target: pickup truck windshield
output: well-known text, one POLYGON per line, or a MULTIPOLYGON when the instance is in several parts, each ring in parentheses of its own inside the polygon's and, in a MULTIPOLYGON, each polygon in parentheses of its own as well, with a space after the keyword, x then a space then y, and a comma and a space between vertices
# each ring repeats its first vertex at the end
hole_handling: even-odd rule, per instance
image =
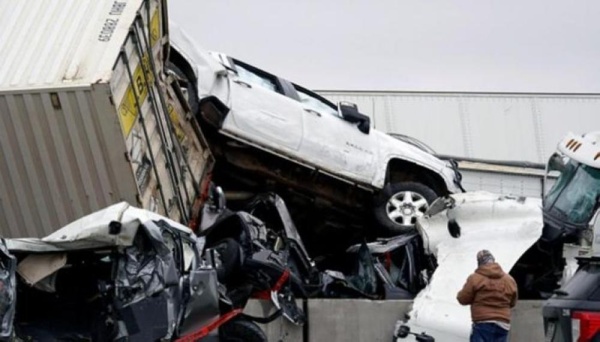
POLYGON ((593 214, 600 197, 600 170, 571 160, 566 166, 564 170, 555 184, 549 192, 544 201, 544 210, 566 220, 571 223, 578 224, 587 223, 593 214))

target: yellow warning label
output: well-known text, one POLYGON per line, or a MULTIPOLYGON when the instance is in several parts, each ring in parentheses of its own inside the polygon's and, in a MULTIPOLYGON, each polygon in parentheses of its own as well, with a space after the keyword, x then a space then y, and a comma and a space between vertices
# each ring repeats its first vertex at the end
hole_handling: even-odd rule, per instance
POLYGON ((150 26, 150 45, 153 46, 157 42, 158 42, 161 36, 160 31, 160 25, 159 12, 157 9, 151 19, 150 26))
POLYGON ((169 102, 167 106, 168 113, 174 128, 177 139, 181 142, 185 139, 185 133, 184 133, 179 120, 179 115, 176 111, 173 105, 169 102))
POLYGON ((133 83, 128 86, 118 110, 121 121, 124 136, 127 137, 135 123, 138 115, 138 110, 135 97, 137 93, 140 107, 144 103, 148 95, 148 87, 146 86, 147 82, 152 86, 154 79, 150 68, 148 55, 146 53, 142 58, 142 63, 137 65, 133 74, 133 83), (145 79, 143 73, 144 69, 148 71, 145 79))
MULTIPOLYGON (((133 83, 128 86, 119 106, 118 111, 124 136, 127 137, 135 124, 138 116, 138 110, 136 100, 136 94, 139 101, 139 105, 142 106, 148 95, 148 89, 147 84, 152 85, 154 81, 150 64, 150 60, 147 53, 142 56, 141 63, 136 66, 133 75, 133 83), (144 79, 143 70, 147 70, 146 77, 144 79)), ((156 10, 151 20, 151 47, 160 39, 160 24, 158 15, 159 11, 156 10)))

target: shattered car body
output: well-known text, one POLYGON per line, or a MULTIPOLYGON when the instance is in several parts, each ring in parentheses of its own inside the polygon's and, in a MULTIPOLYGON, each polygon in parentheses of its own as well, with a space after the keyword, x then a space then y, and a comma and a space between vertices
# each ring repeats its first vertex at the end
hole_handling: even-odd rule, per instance
POLYGON ((256 321, 269 322, 281 314, 294 324, 302 325, 305 321, 304 313, 295 303, 295 293, 307 298, 311 280, 318 276, 310 260, 298 233, 281 198, 273 194, 263 194, 256 197, 247 207, 247 211, 231 211, 225 208, 205 208, 204 218, 210 221, 211 225, 202 225, 203 229, 200 234, 206 238, 207 253, 213 256, 208 259, 214 260, 220 282, 226 286, 228 296, 233 302, 235 307, 243 307, 249 298, 271 299, 278 309, 277 313, 265 319, 255 318, 256 321))
MULTIPOLYGON (((423 253, 423 241, 420 235, 415 234, 406 234, 391 238, 380 239, 365 245, 370 256, 372 256, 372 264, 376 274, 378 287, 377 298, 384 299, 413 299, 428 283, 432 273, 436 266, 435 259, 427 254, 423 253)), ((360 253, 361 244, 350 247, 347 251, 351 253, 360 253)))
POLYGON ((187 85, 190 101, 197 101, 197 115, 204 128, 208 140, 220 161, 219 174, 228 174, 230 184, 234 181, 251 189, 261 189, 270 181, 278 184, 277 193, 289 186, 309 197, 333 203, 349 212, 358 209, 371 211, 381 227, 392 233, 404 232, 413 228, 417 218, 423 215, 430 203, 438 197, 462 191, 459 174, 454 164, 443 161, 417 147, 371 128, 369 117, 359 112, 355 105, 343 103, 336 105, 305 88, 223 54, 208 53, 193 45, 183 32, 174 26, 171 30, 172 50, 170 60, 187 85))
POLYGON ((2 239, 0 242, 0 315, 1 319, 0 326, 0 340, 4 341, 12 338, 14 333, 13 322, 16 306, 16 273, 15 273, 17 264, 14 256, 10 254, 6 245, 6 241, 2 239))
MULTIPOLYGON (((182 338, 195 334, 220 318, 219 295, 215 270, 203 263, 201 257, 205 239, 197 237, 186 227, 157 214, 132 207, 123 202, 77 220, 42 239, 33 238, 11 239, 6 241, 7 248, 19 263, 12 275, 18 274, 16 312, 14 319, 15 335, 23 340, 52 340, 81 339, 97 341, 115 340, 125 338, 130 341, 149 341, 182 338)), ((218 330, 214 329, 201 333, 210 339, 217 339, 218 330)), ((10 316, 10 310, 5 310, 3 325, 10 316)), ((8 265, 3 258, 3 266, 8 265)))
POLYGON ((423 239, 425 253, 434 256, 437 261, 437 265, 429 283, 416 297, 406 325, 413 331, 419 332, 423 331, 437 339, 445 341, 468 341, 471 329, 471 319, 468 307, 460 305, 456 299, 456 295, 468 277, 476 268, 475 254, 482 249, 489 249, 505 272, 509 272, 530 247, 534 245, 541 235, 543 226, 540 201, 535 199, 502 197, 484 192, 465 193, 453 196, 449 208, 442 208, 441 212, 419 221, 418 230, 423 239))
MULTIPOLYGON (((285 277, 285 285, 276 287, 278 292, 290 291, 299 298, 358 298, 381 299, 411 299, 425 286, 433 268, 431 259, 423 255, 421 239, 414 233, 351 246, 344 252, 319 257, 318 263, 310 257, 282 199, 274 193, 265 193, 257 196, 247 205, 245 211, 232 211, 207 207, 203 216, 209 224, 204 225, 201 234, 207 238, 208 251, 214 249, 218 251, 221 266, 216 266, 220 271, 220 279, 228 288, 230 298, 240 298, 239 306, 243 306, 246 299, 252 296, 261 298, 285 277)), ((296 318, 291 320, 296 323, 300 322, 296 318)))

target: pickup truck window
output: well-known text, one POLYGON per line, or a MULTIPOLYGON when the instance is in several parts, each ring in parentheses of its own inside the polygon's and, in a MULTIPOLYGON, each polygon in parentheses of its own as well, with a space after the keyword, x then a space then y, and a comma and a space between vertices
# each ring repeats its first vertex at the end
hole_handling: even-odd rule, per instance
POLYGON ((327 113, 332 115, 339 116, 337 109, 335 106, 319 96, 311 92, 296 85, 294 86, 299 96, 301 103, 308 108, 317 111, 321 113, 327 113))
POLYGON ((277 93, 282 93, 280 90, 275 77, 268 74, 250 66, 239 62, 240 61, 234 61, 237 73, 238 78, 242 81, 246 82, 250 84, 259 86, 277 93))

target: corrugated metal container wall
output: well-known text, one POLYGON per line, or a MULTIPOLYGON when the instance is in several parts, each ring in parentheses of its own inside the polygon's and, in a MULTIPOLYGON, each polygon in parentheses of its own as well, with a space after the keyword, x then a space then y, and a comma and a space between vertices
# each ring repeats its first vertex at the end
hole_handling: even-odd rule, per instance
POLYGON ((126 150, 120 134, 120 127, 116 115, 111 128, 110 122, 101 116, 114 111, 114 106, 109 101, 109 84, 100 84, 94 88, 66 90, 56 93, 42 92, 19 94, 0 94, 0 149, 0 226, 5 236, 9 231, 11 236, 38 236, 49 233, 69 221, 120 200, 136 203, 135 181, 124 182, 122 177, 132 177, 130 165, 123 162, 110 162, 109 148, 117 148, 117 142, 121 141, 121 149, 126 150), (116 198, 116 194, 132 194, 127 198, 116 198))
POLYGON ((483 159, 544 163, 555 150, 557 144, 567 132, 582 133, 600 129, 600 94, 533 94, 404 92, 318 91, 333 102, 346 101, 357 103, 361 112, 370 116, 373 120, 374 127, 382 131, 405 134, 420 139, 440 154, 483 159))

